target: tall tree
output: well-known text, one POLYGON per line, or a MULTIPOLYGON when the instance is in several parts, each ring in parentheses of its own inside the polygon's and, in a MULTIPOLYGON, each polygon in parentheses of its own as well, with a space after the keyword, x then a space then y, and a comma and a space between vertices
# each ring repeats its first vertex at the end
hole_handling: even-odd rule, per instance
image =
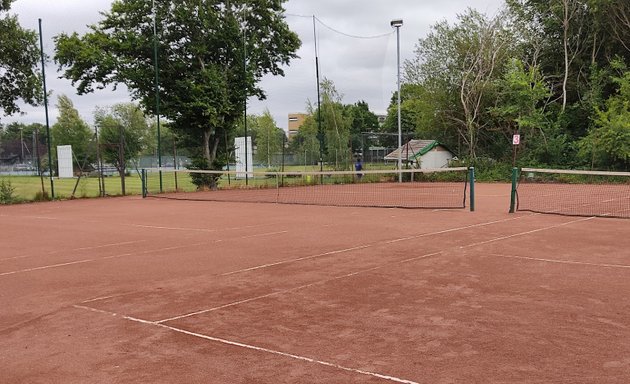
POLYGON ((52 142, 54 146, 63 145, 71 145, 73 153, 79 163, 75 163, 75 166, 81 165, 86 161, 93 161, 95 156, 95 152, 92 147, 94 143, 93 140, 93 134, 88 125, 80 116, 71 99, 64 95, 58 97, 57 107, 59 110, 59 117, 51 129, 52 142))
POLYGON ((590 163, 592 167, 626 170, 630 167, 630 71, 622 61, 614 61, 613 68, 619 74, 613 78, 619 89, 618 93, 611 95, 605 102, 603 108, 595 107, 595 118, 594 125, 583 139, 578 143, 581 156, 590 163))
POLYGON ((263 115, 257 117, 255 146, 256 146, 256 160, 264 164, 268 167, 272 166, 272 160, 274 156, 282 151, 282 147, 284 143, 284 131, 278 127, 269 110, 265 110, 263 115))
POLYGON ((491 104, 494 96, 495 80, 500 77, 513 49, 513 40, 504 15, 500 14, 494 17, 489 17, 469 8, 464 14, 459 15, 456 23, 452 25, 445 21, 436 24, 426 38, 419 41, 416 50, 416 57, 405 62, 405 81, 423 85, 428 92, 433 93, 442 101, 438 111, 453 122, 458 136, 466 145, 469 157, 476 158, 478 144, 488 129, 488 121, 485 117, 487 109, 491 104))
MULTIPOLYGON (((144 149, 146 143, 149 139, 150 128, 146 119, 143 113, 138 106, 132 103, 121 103, 108 108, 100 108, 95 111, 95 122, 100 132, 99 139, 99 143, 103 159, 116 167, 122 179, 123 180, 129 160, 137 159, 138 154, 144 149)), ((122 193, 126 194, 124 181, 122 181, 122 193)))
POLYGON ((351 146, 354 151, 361 150, 362 138, 362 132, 378 132, 379 126, 378 117, 370 110, 367 102, 361 100, 354 104, 345 106, 344 115, 349 116, 351 121, 350 129, 351 141, 351 146))
MULTIPOLYGON (((184 0, 177 2, 155 1, 155 16, 159 54, 161 113, 170 120, 172 129, 198 143, 198 155, 202 156, 208 167, 220 167, 223 157, 217 154, 227 146, 219 144, 235 126, 242 113, 246 96, 265 97, 264 91, 257 85, 264 74, 283 75, 282 65, 288 64, 301 44, 297 35, 289 30, 283 15, 283 0, 249 1, 184 0)), ((55 59, 64 71, 64 76, 72 80, 81 95, 110 84, 125 83, 132 94, 150 114, 156 114, 153 56, 154 32, 151 2, 143 0, 122 0, 113 2, 111 11, 103 13, 104 18, 83 36, 62 34, 56 37, 57 49, 55 59)))
POLYGON ((42 100, 42 87, 41 76, 37 70, 37 66, 40 58, 37 35, 35 31, 22 28, 19 24, 16 16, 7 14, 1 17, 1 14, 8 11, 13 0, 3 0, 0 4, 0 107, 5 117, 21 112, 19 100, 31 105, 37 105, 42 100))

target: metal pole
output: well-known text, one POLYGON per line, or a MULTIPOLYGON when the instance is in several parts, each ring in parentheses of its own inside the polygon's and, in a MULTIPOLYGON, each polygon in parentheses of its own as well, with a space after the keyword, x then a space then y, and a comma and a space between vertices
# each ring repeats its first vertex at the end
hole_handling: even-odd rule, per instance
POLYGON ((153 21, 154 53, 155 81, 156 105, 157 127, 157 143, 159 176, 160 192, 163 192, 162 164, 161 153, 161 141, 160 118, 160 103, 159 80, 158 48, 157 28, 155 4, 155 0, 152 0, 153 21))
MULTIPOLYGON (((320 172, 323 172, 323 165, 324 135, 321 124, 321 114, 320 91, 319 66, 318 60, 317 41, 315 21, 315 17, 313 14, 313 29, 314 35, 315 57, 316 70, 317 92, 318 118, 318 128, 319 150, 319 154, 320 172)), ((320 176, 320 183, 324 184, 323 183, 323 176, 320 176)))
POLYGON ((46 122, 47 140, 48 151, 49 173, 50 182, 51 188, 51 199, 54 200, 55 196, 54 189, 54 185, 52 167, 51 139, 50 134, 50 130, 48 109, 47 90, 46 86, 45 63, 44 52, 43 48, 42 27, 42 18, 38 19, 39 25, 40 49, 42 68, 42 78, 43 84, 44 102, 46 122))
POLYGON ((401 117, 401 103, 400 70, 400 28, 403 24, 403 20, 392 20, 390 25, 396 28, 397 42, 397 112, 398 134, 398 145, 399 151, 398 162, 399 178, 399 182, 402 182, 402 148, 401 150, 402 142, 401 117))
POLYGON ((246 40, 246 29, 244 23, 243 28, 243 68, 244 72, 243 73, 245 82, 244 111, 244 121, 245 143, 245 180, 247 186, 248 184, 248 143, 247 136, 248 138, 247 125, 247 63, 246 40))

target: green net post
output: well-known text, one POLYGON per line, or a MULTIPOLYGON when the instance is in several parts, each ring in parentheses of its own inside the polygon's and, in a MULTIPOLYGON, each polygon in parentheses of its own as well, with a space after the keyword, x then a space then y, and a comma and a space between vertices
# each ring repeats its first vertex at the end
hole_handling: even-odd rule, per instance
POLYGON ((470 211, 473 212, 475 211, 475 176, 474 167, 470 167, 469 169, 470 195, 470 211))
POLYGON ((515 212, 516 204, 516 197, 517 185, 519 173, 519 171, 517 167, 513 167, 515 168, 512 168, 511 190, 510 201, 510 208, 509 213, 513 213, 515 212))
POLYGON ((142 193, 142 197, 145 198, 147 197, 146 176, 146 171, 147 170, 143 169, 141 171, 141 183, 142 193))

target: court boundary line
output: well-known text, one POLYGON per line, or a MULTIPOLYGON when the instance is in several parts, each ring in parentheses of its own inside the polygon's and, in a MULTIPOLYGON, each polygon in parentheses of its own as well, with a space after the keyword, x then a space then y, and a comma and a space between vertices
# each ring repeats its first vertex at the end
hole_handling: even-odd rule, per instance
POLYGON ((161 328, 174 332, 221 344, 279 356, 305 362, 354 373, 378 378, 398 383, 407 384, 420 384, 419 382, 374 372, 348 367, 322 360, 290 353, 280 351, 240 342, 212 336, 190 331, 184 329, 120 314, 81 305, 73 305, 74 308, 80 309, 121 318, 129 321, 161 328))
POLYGON ((513 255, 509 255, 494 253, 490 253, 486 255, 489 256, 503 258, 518 259, 525 260, 552 263, 565 264, 587 266, 591 266, 607 268, 630 269, 630 265, 619 264, 597 263, 586 262, 556 259, 538 258, 523 256, 513 255))
POLYGON ((61 263, 24 269, 0 273, 0 277, 4 276, 31 272, 67 266, 76 264, 96 262, 129 256, 139 256, 151 253, 157 253, 179 249, 194 247, 227 241, 238 240, 267 236, 271 236, 285 233, 288 231, 277 231, 273 232, 261 233, 257 234, 226 239, 218 239, 208 242, 200 242, 169 247, 165 247, 132 253, 128 253, 113 255, 97 258, 79 260, 65 263, 61 263))
POLYGON ((19 259, 34 257, 41 256, 48 256, 58 254, 64 252, 71 252, 89 250, 99 249, 118 246, 133 244, 140 243, 148 241, 149 240, 135 240, 123 242, 106 244, 95 246, 90 246, 71 249, 66 251, 62 250, 56 251, 52 251, 42 255, 27 255, 15 256, 7 258, 0 259, 0 262, 19 259))
POLYGON ((460 249, 469 248, 490 243, 495 242, 499 240, 503 240, 535 233, 550 229, 552 229, 576 223, 591 220, 596 218, 592 216, 588 217, 577 219, 562 223, 535 229, 533 230, 518 233, 499 237, 497 238, 474 243, 464 246, 460 246, 460 249))
POLYGON ((533 216, 533 214, 525 215, 513 217, 506 219, 496 220, 473 224, 466 226, 459 227, 409 236, 366 244, 343 249, 339 249, 298 258, 283 260, 277 262, 264 264, 256 266, 245 268, 239 270, 227 272, 219 275, 220 276, 228 276, 281 265, 308 260, 310 259, 344 253, 386 244, 392 244, 397 242, 411 240, 419 238, 442 234, 484 226, 505 222, 533 216))
MULTIPOLYGON (((356 271, 345 275, 323 280, 298 287, 249 298, 226 304, 216 307, 200 310, 156 321, 159 324, 184 318, 190 317, 241 304, 303 289, 313 286, 348 277, 363 273, 369 272, 389 266, 418 260, 450 251, 464 249, 516 237, 560 227, 594 218, 595 217, 578 219, 562 223, 533 230, 520 232, 512 235, 496 237, 492 239, 463 246, 454 246, 435 252, 428 254, 393 262, 386 263, 378 266, 363 270, 356 271)), ((363 249, 380 244, 386 244, 414 238, 423 237, 419 235, 414 237, 408 237, 395 240, 357 247, 350 248, 332 253, 336 254, 353 250, 363 249)))
POLYGON ((443 253, 443 251, 438 251, 398 261, 388 263, 384 263, 373 267, 352 272, 330 278, 317 281, 288 289, 272 292, 267 294, 236 301, 211 308, 196 311, 181 315, 176 316, 169 318, 155 321, 155 323, 160 324, 194 316, 222 309, 231 307, 250 302, 267 298, 281 295, 328 283, 334 281, 361 274, 370 272, 387 267, 391 265, 402 264, 409 262, 427 258, 438 255, 443 253))

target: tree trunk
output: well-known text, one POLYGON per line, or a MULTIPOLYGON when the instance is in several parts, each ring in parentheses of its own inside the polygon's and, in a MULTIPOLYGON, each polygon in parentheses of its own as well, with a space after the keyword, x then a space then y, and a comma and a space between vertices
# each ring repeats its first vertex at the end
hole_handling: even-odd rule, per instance
POLYGON ((569 63, 568 40, 569 18, 569 7, 568 0, 564 0, 563 3, 564 8, 563 29, 563 38, 564 60, 564 64, 565 68, 564 73, 562 89, 562 112, 564 112, 566 108, 567 98, 567 86, 569 71, 569 63))

